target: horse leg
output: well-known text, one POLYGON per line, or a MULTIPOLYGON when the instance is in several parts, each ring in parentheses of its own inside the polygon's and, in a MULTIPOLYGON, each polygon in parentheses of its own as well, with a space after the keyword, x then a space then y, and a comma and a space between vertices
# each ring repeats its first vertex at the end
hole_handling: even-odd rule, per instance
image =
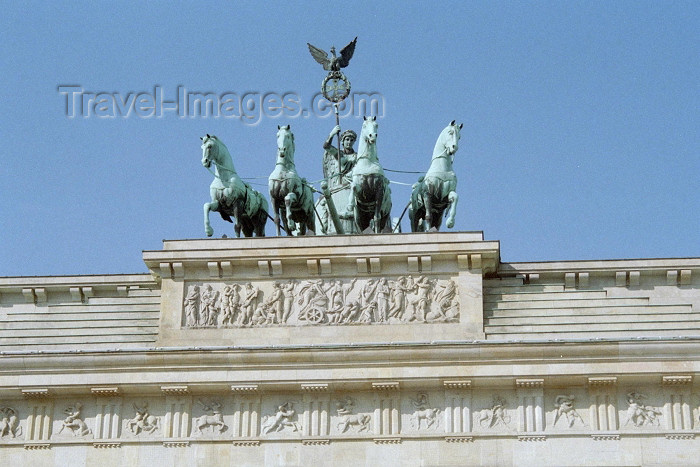
POLYGON ((355 192, 356 184, 353 176, 353 180, 351 181, 347 205, 346 210, 348 216, 355 216, 355 205, 356 201, 355 192))
POLYGON ((267 221, 267 213, 262 208, 259 212, 257 225, 256 223, 255 228, 255 235, 259 237, 265 237, 265 225, 267 221))
POLYGON ((287 230, 288 235, 292 235, 292 231, 296 229, 296 225, 292 218, 292 207, 298 200, 296 194, 293 192, 289 192, 284 199, 286 213, 285 222, 285 227, 287 230))
POLYGON ((428 231, 433 225, 433 210, 431 197, 430 190, 425 190, 423 198, 425 208, 424 223, 424 231, 428 231))
POLYGON ((280 221, 280 210, 281 206, 280 205, 275 197, 271 196, 272 205, 274 214, 274 223, 276 227, 277 236, 281 236, 280 221))
POLYGON ((376 190, 375 206, 374 219, 374 233, 382 233, 383 226, 381 223, 381 209, 384 196, 384 192, 385 188, 381 182, 378 177, 375 178, 376 190))
POLYGON ((217 201, 213 201, 210 203, 206 203, 203 205, 204 219, 205 234, 210 238, 213 234, 213 229, 210 224, 209 217, 209 211, 217 211, 219 206, 217 201))
POLYGON ((456 210, 458 200, 458 196, 455 191, 451 191, 448 196, 448 200, 450 205, 449 210, 448 218, 446 224, 447 227, 450 228, 454 227, 455 222, 456 210))
POLYGON ((385 187, 381 210, 384 213, 382 217, 382 233, 392 233, 394 228, 392 224, 391 211, 391 192, 388 183, 385 187))
POLYGON ((233 216, 235 220, 234 227, 234 231, 236 235, 237 238, 240 237, 241 229, 242 229, 241 222, 239 215, 237 203, 234 203, 233 210, 233 216))

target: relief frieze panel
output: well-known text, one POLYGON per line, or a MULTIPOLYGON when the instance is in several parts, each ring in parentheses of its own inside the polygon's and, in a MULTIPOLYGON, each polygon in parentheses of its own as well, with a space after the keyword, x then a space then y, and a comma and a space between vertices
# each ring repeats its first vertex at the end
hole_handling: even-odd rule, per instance
POLYGON ((647 395, 639 393, 635 391, 631 391, 624 396, 627 404, 627 408, 624 419, 623 427, 633 426, 634 427, 641 427, 650 426, 648 427, 660 426, 660 418, 663 412, 657 407, 650 405, 647 395))
POLYGON ((292 280, 269 282, 218 282, 187 285, 183 302, 183 318, 182 323, 185 328, 236 328, 282 326, 389 324, 420 323, 446 323, 459 321, 460 309, 456 284, 452 279, 434 278, 422 275, 416 277, 410 275, 391 278, 355 279, 346 280, 332 279, 292 280))
POLYGON ((68 406, 67 405, 63 411, 65 417, 60 423, 60 427, 56 434, 57 436, 64 435, 71 435, 74 437, 85 437, 92 434, 92 430, 87 426, 82 413, 83 408, 82 403, 78 402, 68 406))
POLYGON ((410 425, 412 429, 417 431, 433 429, 434 430, 440 427, 440 415, 445 411, 439 407, 430 404, 428 394, 424 393, 420 393, 414 398, 409 398, 412 411, 410 415, 410 425))
POLYGON ((476 413, 478 417, 478 427, 483 430, 511 430, 515 428, 510 424, 513 419, 513 407, 510 407, 508 401, 501 395, 497 394, 492 396, 492 402, 476 413))
POLYGON ((142 402, 138 406, 136 402, 132 404, 134 412, 133 418, 125 420, 125 426, 127 431, 135 436, 144 435, 153 435, 161 429, 161 418, 150 413, 149 409, 148 402, 142 402))
MULTIPOLYGON (((321 390, 304 389, 272 392, 218 393, 177 396, 172 395, 98 398, 93 402, 46 398, 41 400, 7 401, 0 403, 0 444, 16 444, 36 441, 74 444, 93 440, 122 439, 130 442, 162 440, 199 441, 247 440, 270 441, 285 439, 310 440, 390 437, 395 440, 403 436, 491 436, 495 434, 514 436, 543 436, 549 432, 560 436, 617 436, 616 432, 630 435, 693 436, 691 422, 700 412, 696 402, 684 409, 675 392, 650 386, 635 388, 606 388, 557 387, 542 391, 542 406, 546 414, 546 423, 529 428, 528 420, 538 413, 530 392, 537 389, 476 388, 451 386, 444 389, 344 390, 337 393, 327 389, 328 385, 316 384, 321 390), (123 417, 115 418, 119 411, 112 410, 112 421, 106 422, 106 406, 122 407, 123 417), (669 420, 675 411, 683 421, 688 417, 688 424, 671 424, 669 420), (102 427, 114 424, 122 429, 107 432, 102 427), (54 430, 42 429, 46 424, 53 425, 54 430)), ((700 399, 687 388, 687 399, 694 402, 700 399)))
POLYGON ((198 399, 197 404, 204 413, 200 416, 193 419, 193 435, 198 436, 216 436, 228 430, 228 426, 224 421, 222 413, 222 404, 216 400, 208 400, 198 399))
MULTIPOLYGON (((338 434, 353 434, 370 433, 372 417, 370 413, 364 413, 356 408, 356 399, 348 395, 336 400, 335 407, 336 413, 333 417, 333 425, 338 434)), ((368 412, 373 411, 369 408, 368 412)))
POLYGON ((273 433, 279 433, 283 434, 290 433, 294 433, 301 434, 302 430, 301 422, 299 420, 299 415, 295 407, 295 401, 287 400, 268 413, 263 415, 261 427, 261 435, 267 435, 273 433))
POLYGON ((568 395, 557 395, 554 402, 555 409, 553 419, 553 427, 557 427, 558 422, 560 426, 564 426, 569 428, 573 428, 576 426, 585 426, 586 424, 576 408, 576 399, 575 395, 570 394, 568 395))

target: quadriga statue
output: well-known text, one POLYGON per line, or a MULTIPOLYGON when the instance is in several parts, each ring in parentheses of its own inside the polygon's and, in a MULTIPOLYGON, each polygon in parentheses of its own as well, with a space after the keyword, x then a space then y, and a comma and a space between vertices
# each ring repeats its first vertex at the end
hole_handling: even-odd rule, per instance
POLYGON ((210 186, 211 202, 204 204, 204 228, 207 236, 212 236, 213 232, 209 219, 209 211, 218 211, 222 218, 229 222, 233 222, 232 217, 236 220, 234 228, 237 237, 242 231, 245 237, 258 236, 264 236, 265 225, 268 215, 268 207, 266 199, 238 176, 233 165, 232 158, 226 146, 215 136, 207 134, 205 137, 201 137, 202 142, 201 146, 203 153, 202 162, 203 166, 212 171, 212 165, 214 178, 210 186))

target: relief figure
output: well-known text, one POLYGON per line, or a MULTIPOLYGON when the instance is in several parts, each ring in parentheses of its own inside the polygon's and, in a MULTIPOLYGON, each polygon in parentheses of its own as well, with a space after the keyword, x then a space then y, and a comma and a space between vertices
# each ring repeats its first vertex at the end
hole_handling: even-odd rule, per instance
POLYGON ((69 406, 63 411, 68 416, 62 421, 62 425, 57 434, 61 434, 64 429, 68 428, 72 435, 78 437, 87 435, 91 433, 91 431, 81 417, 82 404, 76 402, 75 406, 69 406))
POLYGON ((292 431, 296 432, 300 432, 301 428, 299 423, 293 420, 296 413, 293 407, 293 402, 288 401, 278 407, 276 414, 273 416, 268 416, 266 420, 263 423, 261 431, 262 435, 267 434, 273 431, 278 432, 288 427, 292 428, 292 431))
POLYGON ((565 417, 569 428, 573 427, 574 423, 578 420, 582 425, 586 425, 583 420, 574 407, 574 401, 575 397, 572 395, 558 395, 555 400, 555 406, 556 408, 553 426, 556 426, 557 421, 563 416, 565 417))
POLYGON ((627 426, 631 421, 636 428, 645 425, 660 425, 658 417, 661 415, 661 411, 653 407, 645 405, 642 401, 647 398, 642 394, 631 392, 626 395, 626 399, 629 405, 627 412, 627 420, 624 426, 627 426))
POLYGON ((411 399, 412 405, 414 406, 415 410, 411 418, 411 423, 414 429, 420 430, 421 426, 421 420, 425 420, 426 429, 434 425, 437 427, 439 424, 439 419, 438 417, 440 410, 439 408, 432 408, 429 406, 427 394, 421 392, 416 399, 411 399))
POLYGON ((15 438, 22 435, 22 429, 19 424, 19 420, 17 412, 15 409, 8 407, 0 407, 0 412, 1 416, 0 423, 0 438, 8 436, 12 438, 15 438))
POLYGON ((336 402, 336 410, 340 419, 337 424, 337 428, 340 433, 345 433, 349 427, 357 427, 357 433, 365 431, 369 431, 371 417, 366 414, 353 414, 354 406, 354 400, 348 396, 345 400, 336 402))
POLYGON ((184 305, 186 317, 186 325, 189 327, 193 327, 197 326, 199 318, 199 287, 196 285, 190 288, 184 302, 184 305))
POLYGON ((158 417, 149 414, 148 409, 148 404, 144 402, 142 407, 133 404, 136 413, 133 419, 129 419, 125 422, 127 427, 133 434, 137 435, 142 432, 151 434, 157 429, 159 428, 160 423, 158 417))

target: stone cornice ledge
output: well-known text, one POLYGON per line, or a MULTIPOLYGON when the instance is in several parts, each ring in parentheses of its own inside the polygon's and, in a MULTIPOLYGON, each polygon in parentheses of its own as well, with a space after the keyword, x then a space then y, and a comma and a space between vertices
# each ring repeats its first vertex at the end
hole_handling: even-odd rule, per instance
POLYGON ((534 262, 500 263, 499 272, 530 273, 561 272, 569 272, 584 271, 593 272, 616 271, 621 269, 652 270, 664 271, 669 268, 675 268, 700 269, 700 258, 666 258, 662 259, 635 259, 601 260, 561 261, 534 262))
MULTIPOLYGON (((526 342, 496 343, 485 341, 373 344, 328 346, 314 345, 304 346, 181 348, 172 348, 79 352, 5 352, 0 355, 0 377, 7 375, 24 375, 47 372, 55 373, 78 372, 82 374, 132 371, 151 372, 224 369, 228 370, 247 369, 252 365, 273 365, 279 368, 311 369, 323 367, 330 364, 353 368, 371 365, 376 367, 405 366, 420 367, 437 363, 458 362, 465 365, 476 364, 497 367, 527 364, 567 365, 573 363, 599 364, 612 363, 616 365, 626 362, 663 362, 676 360, 697 361, 699 370, 687 369, 690 373, 700 370, 700 338, 688 339, 654 339, 616 342, 580 341, 567 345, 563 342, 526 342)), ((653 373, 667 373, 650 368, 653 373)), ((612 371, 597 370, 598 374, 612 371)), ((451 380, 449 374, 441 378, 451 380)), ((24 394, 29 398, 35 394, 24 394)))
POLYGON ((438 233, 418 233, 386 235, 291 237, 267 237, 228 239, 209 239, 164 241, 164 250, 151 250, 143 252, 143 259, 149 269, 156 275, 163 275, 162 268, 166 268, 165 276, 169 276, 167 265, 176 263, 186 268, 195 267, 206 268, 208 263, 214 261, 224 261, 236 264, 258 263, 258 261, 272 260, 286 262, 302 262, 306 264, 307 259, 324 259, 333 258, 333 261, 353 267, 356 258, 366 257, 371 248, 373 258, 392 258, 404 262, 407 252, 414 252, 418 243, 422 254, 432 256, 434 261, 439 258, 455 260, 458 255, 477 253, 482 256, 482 268, 491 272, 495 271, 500 261, 500 245, 498 241, 483 241, 483 232, 440 232, 438 233))

